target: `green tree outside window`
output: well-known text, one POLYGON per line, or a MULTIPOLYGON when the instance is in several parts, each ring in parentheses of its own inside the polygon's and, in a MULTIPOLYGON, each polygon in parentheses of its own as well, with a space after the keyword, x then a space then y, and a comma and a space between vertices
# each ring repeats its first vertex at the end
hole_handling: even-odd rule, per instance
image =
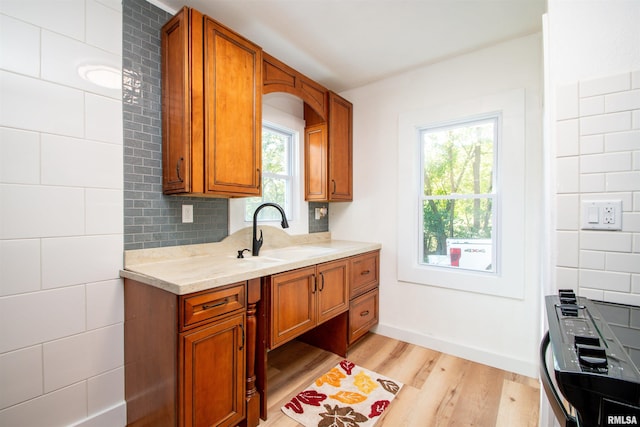
POLYGON ((459 123, 444 127, 421 129, 420 136, 422 151, 422 183, 423 193, 421 197, 422 235, 422 263, 467 268, 475 270, 495 271, 495 232, 493 223, 495 219, 495 152, 498 130, 498 116, 459 123))

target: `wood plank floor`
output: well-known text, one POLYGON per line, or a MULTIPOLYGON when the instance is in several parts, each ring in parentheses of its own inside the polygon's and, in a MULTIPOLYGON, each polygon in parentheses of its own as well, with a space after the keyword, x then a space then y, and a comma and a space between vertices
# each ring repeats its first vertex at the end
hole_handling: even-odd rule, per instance
MULTIPOLYGON (((404 387, 378 422, 375 427, 426 427, 465 426, 534 427, 538 425, 539 402, 539 384, 537 379, 529 378, 379 335, 370 333, 349 352, 348 359, 358 365, 404 383, 404 387)), ((293 341, 268 353, 268 421, 261 420, 260 426, 296 427, 300 425, 282 413, 280 408, 296 394, 342 360, 339 356, 297 341, 293 341)))

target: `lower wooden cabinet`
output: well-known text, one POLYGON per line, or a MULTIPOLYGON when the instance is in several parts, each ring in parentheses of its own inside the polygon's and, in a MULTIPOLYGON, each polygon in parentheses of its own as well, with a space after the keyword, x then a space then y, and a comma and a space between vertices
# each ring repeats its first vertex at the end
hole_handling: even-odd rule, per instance
POLYGON ((209 426, 236 426, 245 416, 245 377, 244 336, 245 314, 239 313, 229 318, 180 334, 180 354, 182 358, 182 373, 179 377, 179 390, 183 391, 181 395, 181 403, 184 413, 182 425, 186 427, 209 426))
POLYGON ((355 256, 350 259, 350 304, 348 324, 348 345, 351 345, 361 338, 374 326, 378 324, 379 318, 378 312, 379 304, 379 251, 374 251, 355 256))
POLYGON ((313 330, 311 341, 315 344, 322 341, 321 346, 326 347, 325 343, 342 339, 342 344, 333 342, 327 349, 339 353, 346 351, 346 347, 354 343, 378 323, 379 254, 378 250, 351 257, 285 272, 264 278, 263 285, 263 294, 268 296, 266 317, 267 325, 267 346, 272 349, 313 330), (331 319, 331 323, 322 330, 314 330, 331 319), (345 312, 344 321, 336 318, 345 312))
MULTIPOLYGON (((255 313, 255 304, 252 311, 247 310, 247 281, 207 291, 181 296, 129 279, 125 279, 125 396, 127 403, 127 426, 168 426, 172 427, 235 426, 247 418, 248 396, 247 391, 250 378, 249 372, 246 356, 250 338, 247 338, 247 313, 255 313)), ((253 417, 257 426, 257 412, 253 417)))
POLYGON ((269 308, 270 336, 269 347, 274 348, 285 343, 324 322, 348 310, 349 306, 348 287, 348 259, 342 259, 335 261, 329 262, 274 275, 266 279, 266 285, 270 290, 270 301, 269 308))
POLYGON ((125 279, 125 398, 127 402, 127 425, 161 427, 237 426, 256 427, 260 418, 267 419, 267 351, 298 337, 305 341, 345 357, 349 347, 365 335, 378 322, 379 250, 187 295, 179 295, 129 279, 125 279))

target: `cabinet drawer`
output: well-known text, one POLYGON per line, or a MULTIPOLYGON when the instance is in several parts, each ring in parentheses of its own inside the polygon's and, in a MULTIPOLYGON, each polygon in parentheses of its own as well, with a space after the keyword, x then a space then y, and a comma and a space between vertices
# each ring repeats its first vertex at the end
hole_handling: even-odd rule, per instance
POLYGON ((377 286, 379 282, 379 251, 375 251, 356 256, 351 259, 351 275, 350 296, 351 298, 360 295, 377 286))
POLYGON ((233 312, 240 309, 244 309, 246 305, 245 290, 245 283, 241 282, 224 288, 192 294, 182 297, 182 302, 181 307, 183 312, 181 317, 182 323, 181 327, 186 327, 233 312))
POLYGON ((378 289, 375 289, 351 301, 349 313, 349 344, 351 344, 364 335, 369 331, 369 329, 378 323, 378 319, 379 293, 378 289))

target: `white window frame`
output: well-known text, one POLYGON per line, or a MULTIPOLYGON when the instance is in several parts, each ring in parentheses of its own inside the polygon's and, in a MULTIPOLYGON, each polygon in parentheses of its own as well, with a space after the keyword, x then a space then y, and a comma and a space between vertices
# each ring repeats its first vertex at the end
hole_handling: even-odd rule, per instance
MULTIPOLYGON (((500 265, 499 260, 500 247, 499 242, 500 227, 499 214, 499 187, 497 178, 501 140, 501 126, 502 121, 500 112, 494 112, 478 116, 466 117, 449 122, 430 125, 418 129, 418 141, 420 152, 420 170, 424 171, 425 163, 423 134, 465 127, 471 127, 475 125, 492 122, 494 124, 493 143, 492 193, 472 194, 457 194, 451 193, 446 195, 426 196, 423 191, 419 191, 418 198, 419 217, 423 217, 423 203, 428 200, 444 200, 453 199, 458 200, 491 199, 492 203, 492 251, 491 258, 493 263, 492 270, 488 271, 478 270, 471 270, 459 267, 431 264, 424 262, 424 246, 422 241, 424 232, 424 221, 419 221, 418 248, 418 264, 432 267, 472 271, 482 274, 498 274, 500 265)), ((422 172, 419 177, 419 189, 424 185, 422 172)))
MULTIPOLYGON (((281 174, 268 172, 263 168, 261 181, 263 186, 266 178, 272 178, 283 179, 285 182, 285 203, 283 207, 288 221, 295 220, 293 211, 294 201, 294 197, 295 165, 294 161, 295 157, 295 149, 298 136, 297 132, 284 126, 264 120, 262 124, 263 132, 265 128, 270 130, 287 136, 288 140, 288 146, 286 150, 287 174, 281 174)), ((260 223, 279 222, 280 220, 275 220, 263 219, 257 218, 260 223)), ((252 217, 247 217, 245 208, 245 222, 252 221, 252 217)), ((245 206, 248 199, 245 199, 245 206)), ((262 156, 264 158, 264 152, 262 156)))
POLYGON ((397 247, 397 277, 399 282, 403 282, 520 299, 524 298, 525 268, 525 178, 526 174, 525 149, 525 89, 517 89, 506 92, 400 114, 398 125, 397 247), (472 270, 446 269, 419 263, 421 240, 420 232, 422 219, 417 197, 423 190, 420 184, 421 164, 421 144, 417 144, 420 129, 458 120, 465 117, 478 117, 500 111, 502 119, 496 167, 496 185, 499 193, 497 216, 494 220, 498 229, 497 244, 501 249, 497 255, 497 274, 488 274, 472 270))

